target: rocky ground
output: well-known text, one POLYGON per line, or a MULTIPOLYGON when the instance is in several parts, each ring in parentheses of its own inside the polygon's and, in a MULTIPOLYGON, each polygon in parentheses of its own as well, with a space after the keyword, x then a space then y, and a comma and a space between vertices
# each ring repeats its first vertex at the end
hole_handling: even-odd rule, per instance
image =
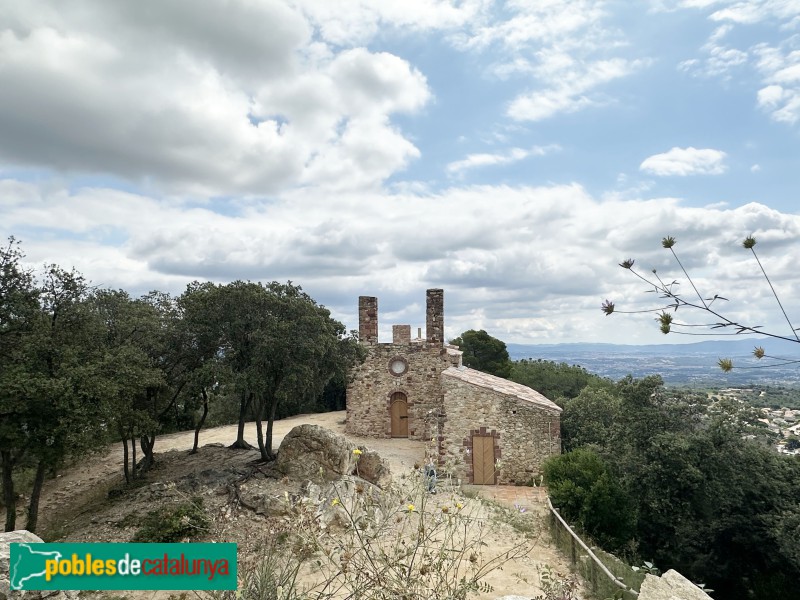
MULTIPOLYGON (((324 494, 325 483, 311 492, 302 477, 285 476, 272 465, 260 464, 257 451, 233 450, 226 447, 235 439, 236 426, 229 426, 203 431, 200 452, 191 456, 188 451, 192 444, 192 432, 162 436, 156 441, 157 464, 138 485, 125 489, 122 484, 121 447, 117 445, 70 468, 45 485, 41 504, 40 533, 48 541, 130 542, 154 508, 180 504, 199 497, 210 522, 193 540, 237 542, 240 546, 240 563, 252 564, 279 537, 292 527, 289 507, 299 499, 324 494)), ((484 579, 494 590, 476 597, 491 598, 514 594, 529 598, 539 594, 539 571, 547 564, 557 572, 568 573, 568 563, 551 544, 542 517, 533 510, 522 516, 513 508, 498 511, 495 504, 476 498, 467 498, 456 487, 448 488, 445 482, 427 504, 430 511, 441 511, 443 507, 461 504, 485 524, 483 539, 487 544, 482 560, 491 560, 527 543, 525 554, 508 561, 484 579)), ((350 443, 376 451, 387 463, 396 482, 414 476, 414 465, 422 463, 425 451, 424 443, 401 439, 377 439, 348 436, 350 443)), ((293 417, 275 423, 274 444, 276 449, 291 429, 300 424, 313 424, 344 434, 344 412, 293 417)), ((135 597, 166 598, 171 594, 159 592, 139 593, 135 597)), ((255 425, 249 423, 245 439, 255 443, 255 425)), ((310 584, 314 574, 304 573, 310 584)))

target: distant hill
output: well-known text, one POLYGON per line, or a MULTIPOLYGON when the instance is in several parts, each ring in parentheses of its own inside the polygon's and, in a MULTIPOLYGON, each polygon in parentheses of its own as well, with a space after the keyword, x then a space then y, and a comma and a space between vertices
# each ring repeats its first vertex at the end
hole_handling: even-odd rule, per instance
POLYGON ((507 344, 509 354, 513 360, 528 358, 549 360, 579 365, 594 373, 614 379, 618 379, 629 374, 640 377, 651 374, 660 374, 669 385, 744 385, 749 383, 793 385, 800 384, 800 364, 795 364, 755 368, 775 364, 764 359, 758 362, 751 354, 755 346, 763 346, 769 355, 800 360, 800 344, 766 338, 748 338, 729 341, 708 341, 686 344, 629 345, 596 343, 544 344, 507 344), (736 367, 731 373, 722 373, 717 364, 719 358, 732 358, 736 367))

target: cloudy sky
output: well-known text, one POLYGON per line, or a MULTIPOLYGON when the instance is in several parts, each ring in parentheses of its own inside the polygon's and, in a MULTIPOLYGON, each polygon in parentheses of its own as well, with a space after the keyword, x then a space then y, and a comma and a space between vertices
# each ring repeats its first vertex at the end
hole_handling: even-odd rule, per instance
POLYGON ((617 263, 634 257, 636 266, 687 282, 659 241, 669 234, 703 294, 726 296, 731 316, 789 333, 755 262, 739 244, 750 233, 789 311, 799 322, 798 234, 800 230, 800 0, 163 0, 22 0, 0 3, 0 236, 22 239, 29 263, 72 265, 98 285, 142 293, 153 288, 180 293, 191 280, 293 280, 354 329, 358 295, 380 296, 382 341, 389 341, 391 322, 424 326, 425 288, 445 288, 447 335, 479 327, 508 342, 697 342, 697 338, 661 335, 650 316, 603 316, 599 305, 609 298, 622 310, 656 306, 658 300, 617 263))

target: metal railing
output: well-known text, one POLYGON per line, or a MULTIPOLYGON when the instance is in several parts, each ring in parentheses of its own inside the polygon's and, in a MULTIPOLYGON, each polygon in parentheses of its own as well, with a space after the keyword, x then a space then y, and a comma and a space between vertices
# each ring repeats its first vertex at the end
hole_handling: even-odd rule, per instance
POLYGON ((592 550, 573 530, 553 506, 548 496, 547 504, 552 516, 550 522, 553 537, 558 547, 568 555, 574 568, 579 572, 591 587, 593 593, 599 597, 615 597, 627 600, 636 600, 640 593, 619 579, 597 556, 592 550))

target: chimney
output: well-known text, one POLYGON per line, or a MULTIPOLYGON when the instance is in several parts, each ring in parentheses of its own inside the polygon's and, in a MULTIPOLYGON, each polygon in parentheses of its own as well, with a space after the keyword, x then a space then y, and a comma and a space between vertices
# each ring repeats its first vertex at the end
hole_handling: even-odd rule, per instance
POLYGON ((393 325, 393 344, 400 345, 407 345, 411 343, 411 325, 393 325))
POLYGON ((373 345, 378 343, 378 297, 359 296, 359 339, 363 344, 373 345))
POLYGON ((428 289, 427 294, 426 317, 426 335, 428 344, 434 345, 443 346, 444 342, 444 308, 443 289, 428 289))

